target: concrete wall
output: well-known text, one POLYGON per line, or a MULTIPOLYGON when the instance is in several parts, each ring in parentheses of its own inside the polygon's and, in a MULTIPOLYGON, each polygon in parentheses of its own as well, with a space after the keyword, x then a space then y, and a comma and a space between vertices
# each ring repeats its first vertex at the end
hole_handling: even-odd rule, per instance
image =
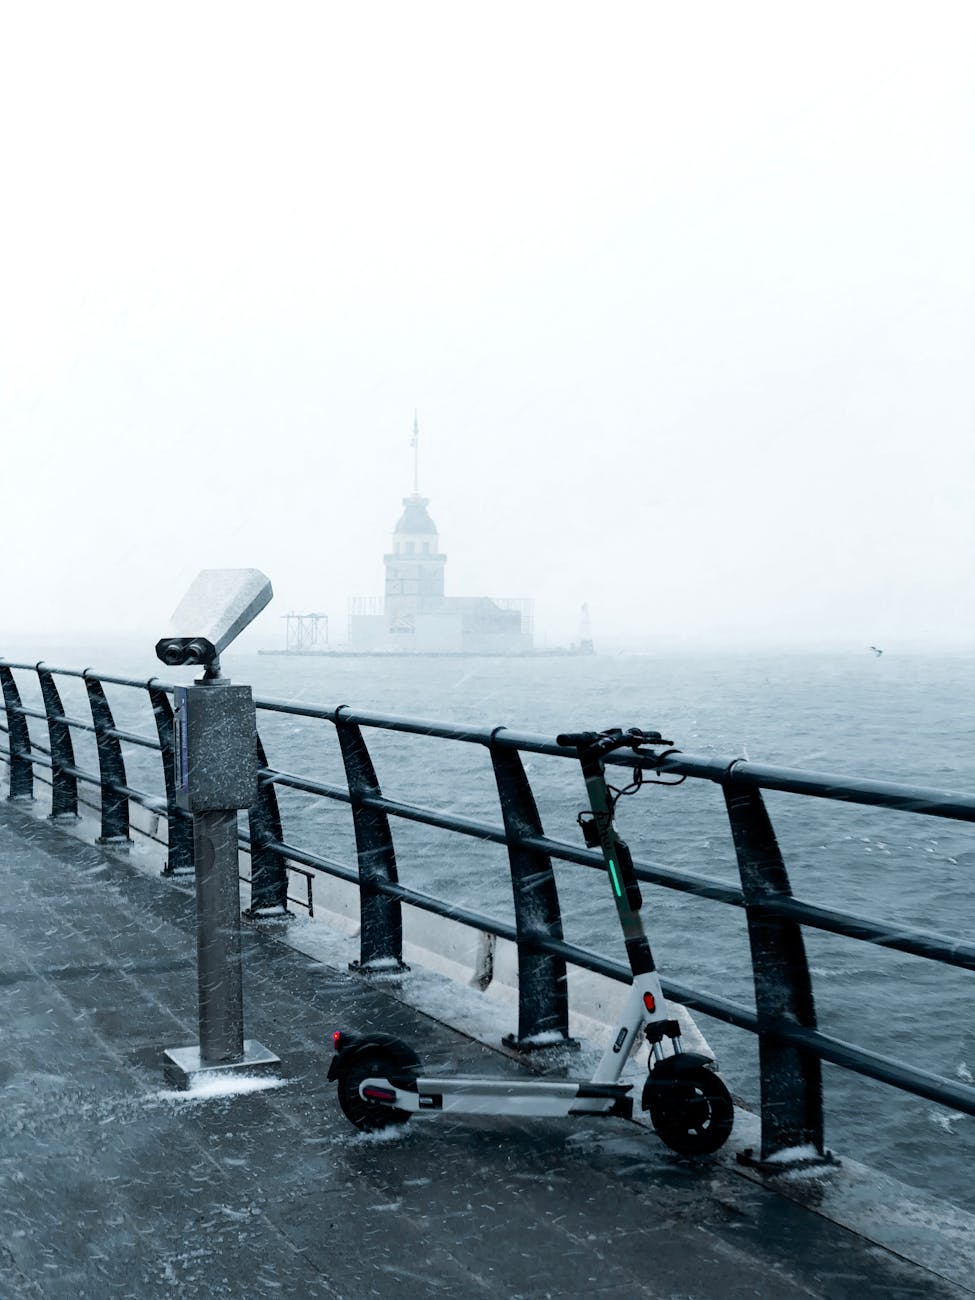
POLYGON ((386 628, 386 620, 384 615, 352 615, 349 622, 350 632, 350 645, 356 649, 366 650, 387 648, 385 643, 388 639, 386 628))
POLYGON ((442 613, 417 614, 415 622, 415 636, 411 648, 418 652, 459 652, 465 649, 462 616, 456 613, 446 612, 442 613))

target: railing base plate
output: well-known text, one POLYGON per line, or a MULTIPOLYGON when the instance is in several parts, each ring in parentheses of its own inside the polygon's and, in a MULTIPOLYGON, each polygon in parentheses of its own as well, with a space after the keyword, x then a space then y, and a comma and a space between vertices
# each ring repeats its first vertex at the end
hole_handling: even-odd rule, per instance
POLYGON ((167 863, 162 869, 160 873, 162 876, 177 879, 191 880, 195 877, 195 867, 172 867, 167 863))
POLYGON ((364 963, 357 960, 350 962, 348 968, 351 972, 364 975, 396 978, 410 971, 410 966, 398 959, 389 959, 383 958, 373 963, 364 963))
POLYGON ((241 918, 249 922, 288 922, 294 919, 295 914, 286 907, 277 906, 270 908, 249 908, 242 910, 241 918))
POLYGON ((211 1064, 202 1062, 199 1044, 164 1051, 164 1079, 172 1087, 179 1090, 187 1090, 204 1081, 230 1079, 236 1076, 279 1077, 281 1072, 281 1060, 256 1040, 245 1040, 243 1046, 243 1058, 240 1062, 211 1064))
POLYGON ((793 1173, 798 1170, 813 1170, 839 1167, 841 1162, 831 1151, 827 1150, 821 1153, 806 1153, 807 1149, 802 1147, 794 1148, 794 1153, 787 1150, 766 1159, 756 1156, 753 1148, 748 1147, 736 1154, 736 1162, 767 1176, 774 1176, 778 1174, 793 1173))
POLYGON ((502 1045, 506 1048, 522 1054, 530 1054, 567 1049, 573 1051, 579 1050, 580 1045, 579 1041, 570 1037, 552 1037, 546 1036, 540 1039, 529 1037, 523 1039, 514 1034, 508 1034, 502 1040, 502 1045))

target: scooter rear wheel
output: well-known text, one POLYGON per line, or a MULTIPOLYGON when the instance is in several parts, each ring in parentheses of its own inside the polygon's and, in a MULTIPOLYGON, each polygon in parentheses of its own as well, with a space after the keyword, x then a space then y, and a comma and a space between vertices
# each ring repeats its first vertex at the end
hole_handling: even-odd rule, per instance
POLYGON ((712 1070, 700 1067, 662 1085, 654 1086, 652 1079, 647 1085, 647 1102, 653 1127, 666 1145, 682 1155, 700 1155, 714 1153, 725 1143, 733 1128, 734 1108, 730 1093, 721 1078, 712 1070))
POLYGON ((359 1085, 367 1078, 385 1078, 400 1071, 392 1055, 379 1048, 355 1054, 349 1064, 341 1068, 337 1081, 338 1099, 342 1110, 348 1120, 357 1128, 364 1131, 375 1131, 403 1125, 410 1119, 410 1112, 363 1098, 359 1092, 359 1085))

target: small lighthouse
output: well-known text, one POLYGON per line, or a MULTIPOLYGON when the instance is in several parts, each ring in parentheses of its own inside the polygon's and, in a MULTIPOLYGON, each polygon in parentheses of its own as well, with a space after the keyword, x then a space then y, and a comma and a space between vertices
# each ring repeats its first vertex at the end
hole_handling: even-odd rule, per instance
POLYGON ((418 493, 418 451, 419 437, 418 420, 415 412, 411 445, 414 455, 413 493, 403 500, 404 510, 393 531, 393 550, 384 556, 385 578, 384 610, 388 632, 392 635, 413 634, 416 630, 416 615, 435 611, 443 602, 446 555, 440 552, 437 529, 427 510, 430 501, 418 493))
POLYGON ((578 654, 594 655, 594 647, 592 637, 590 616, 588 602, 581 605, 578 654))
POLYGON ((393 530, 391 550, 384 555, 384 594, 381 603, 365 597, 350 600, 349 647, 352 651, 410 654, 517 654, 532 653, 532 612, 531 601, 445 596, 445 555, 441 550, 437 528, 428 511, 429 499, 420 494, 418 465, 419 429, 415 412, 411 444, 413 452, 413 492, 403 500, 403 511, 393 530))

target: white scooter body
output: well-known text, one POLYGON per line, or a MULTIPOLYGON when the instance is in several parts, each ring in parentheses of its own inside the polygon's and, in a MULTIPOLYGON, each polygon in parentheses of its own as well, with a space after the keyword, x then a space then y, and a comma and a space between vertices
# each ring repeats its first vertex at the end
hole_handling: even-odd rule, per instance
MULTIPOLYGON (((564 1116, 582 1113, 628 1115, 632 1113, 632 1085, 617 1082, 643 1027, 670 1019, 656 971, 636 977, 628 993, 624 1017, 590 1081, 545 1079, 511 1079, 471 1076, 417 1077, 416 1090, 400 1087, 380 1076, 364 1078, 359 1085, 359 1096, 365 1101, 378 1102, 412 1114, 451 1112, 473 1115, 564 1116)), ((674 1039, 675 1051, 680 1051, 678 1040, 674 1039)))
MULTIPOLYGON (((650 1044, 651 1065, 641 1099, 659 1135, 671 1148, 684 1154, 705 1154, 718 1150, 731 1132, 733 1117, 732 1099, 709 1057, 681 1051, 679 1022, 669 1013, 640 914, 643 902, 629 849, 614 831, 613 810, 620 792, 608 791, 602 757, 616 748, 665 743, 658 734, 631 730, 560 736, 557 743, 577 748, 592 812, 579 815, 587 846, 601 847, 633 975, 621 1021, 591 1080, 515 1079, 470 1076, 434 1077, 421 1075, 417 1055, 406 1045, 384 1034, 362 1035, 333 1034, 336 1050, 328 1076, 339 1083, 339 1102, 353 1125, 366 1130, 399 1125, 415 1115, 444 1114, 556 1117, 578 1115, 631 1116, 633 1112, 632 1084, 620 1084, 621 1073, 642 1032, 650 1044), (365 1071, 381 1063, 389 1074, 365 1071), (670 1053, 664 1051, 663 1040, 670 1039, 670 1053)), ((643 782, 635 777, 631 792, 643 782)))

